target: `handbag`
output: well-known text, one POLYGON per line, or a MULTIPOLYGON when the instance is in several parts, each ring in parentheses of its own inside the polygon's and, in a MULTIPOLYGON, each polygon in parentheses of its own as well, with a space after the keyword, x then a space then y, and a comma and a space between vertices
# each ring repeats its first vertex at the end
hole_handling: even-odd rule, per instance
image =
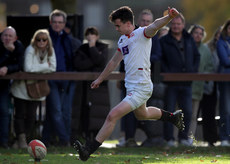
POLYGON ((28 96, 35 99, 40 98, 46 96, 50 93, 50 88, 47 80, 38 80, 32 83, 28 83, 26 80, 26 87, 28 96))

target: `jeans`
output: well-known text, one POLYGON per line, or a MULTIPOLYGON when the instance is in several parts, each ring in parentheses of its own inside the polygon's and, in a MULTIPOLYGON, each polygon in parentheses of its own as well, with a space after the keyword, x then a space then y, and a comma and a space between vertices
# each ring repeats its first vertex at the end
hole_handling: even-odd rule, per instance
POLYGON ((10 98, 9 100, 9 88, 8 86, 2 87, 4 86, 1 86, 0 91, 0 143, 6 143, 8 142, 9 132, 9 125, 10 117, 9 102, 10 98))
POLYGON ((62 143, 66 143, 70 141, 71 118, 72 108, 72 99, 73 93, 71 93, 75 91, 72 91, 73 86, 68 84, 70 84, 70 82, 69 81, 65 81, 59 80, 61 81, 51 80, 53 81, 49 81, 49 83, 51 91, 49 95, 47 96, 46 101, 46 119, 44 125, 42 140, 46 143, 50 142, 50 139, 51 135, 57 135, 59 138, 59 142, 62 143), (71 90, 71 92, 67 91, 71 90))
MULTIPOLYGON (((174 112, 177 104, 178 106, 178 108, 183 110, 184 115, 184 119, 185 127, 184 131, 180 131, 178 136, 179 140, 184 139, 188 139, 188 135, 190 123, 191 122, 192 110, 192 91, 191 86, 171 86, 169 85, 166 90, 165 103, 165 110, 170 112, 174 112)), ((173 131, 174 125, 168 122, 165 122, 164 125, 164 136, 165 140, 169 141, 170 140, 175 140, 174 136, 173 135, 173 131)))
POLYGON ((219 100, 219 104, 220 122, 220 140, 230 140, 230 107, 230 100, 229 102, 230 94, 230 82, 220 82, 218 83, 219 89, 219 93, 220 95, 219 100))

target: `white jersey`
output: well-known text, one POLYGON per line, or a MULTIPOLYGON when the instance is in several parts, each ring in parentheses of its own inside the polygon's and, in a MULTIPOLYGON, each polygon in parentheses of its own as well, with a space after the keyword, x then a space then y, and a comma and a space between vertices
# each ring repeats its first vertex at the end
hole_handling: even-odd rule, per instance
POLYGON ((152 39, 145 36, 144 31, 145 27, 138 27, 140 28, 134 30, 130 35, 122 35, 119 40, 118 43, 118 49, 123 55, 124 62, 125 66, 125 72, 126 74, 125 79, 126 85, 129 84, 147 83, 151 83, 151 78, 150 73, 151 75, 150 68, 151 64, 150 63, 150 56, 152 43, 152 39))

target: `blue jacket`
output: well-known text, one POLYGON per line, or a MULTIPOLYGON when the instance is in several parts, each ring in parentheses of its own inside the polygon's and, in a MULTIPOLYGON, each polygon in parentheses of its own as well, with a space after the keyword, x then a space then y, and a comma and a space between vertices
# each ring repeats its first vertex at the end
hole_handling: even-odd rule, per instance
POLYGON ((174 38, 171 34, 171 29, 168 34, 164 36, 160 39, 160 43, 162 51, 161 61, 162 71, 162 72, 171 73, 189 73, 198 72, 198 68, 200 60, 200 55, 198 51, 197 47, 193 39, 190 34, 188 34, 184 29, 183 32, 184 44, 185 60, 183 61, 182 55, 180 51, 175 42, 174 38))
MULTIPOLYGON (((72 49, 72 45, 71 40, 68 34, 64 31, 63 32, 61 35, 61 44, 62 44, 64 48, 65 56, 66 71, 71 71, 75 70, 73 68, 73 57, 74 55, 72 49)), ((55 43, 57 42, 57 38, 59 37, 57 32, 53 31, 51 27, 50 26, 49 31, 50 35, 54 46, 55 48, 55 43)), ((55 53, 57 57, 58 54, 55 49, 55 53)), ((58 60, 57 62, 59 62, 58 60)))
POLYGON ((159 43, 158 35, 155 35, 152 39, 152 43, 151 54, 150 58, 151 64, 155 62, 160 60, 161 56, 161 50, 160 41, 159 43))
POLYGON ((219 72, 222 73, 230 73, 230 37, 227 37, 226 40, 221 36, 217 43, 217 53, 220 61, 219 72))

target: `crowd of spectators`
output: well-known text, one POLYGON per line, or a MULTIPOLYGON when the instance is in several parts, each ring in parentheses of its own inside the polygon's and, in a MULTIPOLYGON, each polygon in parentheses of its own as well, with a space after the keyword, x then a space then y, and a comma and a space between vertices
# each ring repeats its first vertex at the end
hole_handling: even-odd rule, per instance
MULTIPOLYGON (((33 139, 36 119, 37 111, 41 104, 45 101, 45 118, 41 135, 41 139, 47 147, 51 145, 60 146, 71 146, 72 119, 73 101, 80 85, 82 88, 82 100, 78 110, 80 111, 78 129, 77 136, 89 139, 93 138, 103 123, 110 107, 109 98, 108 85, 107 81, 102 84, 103 88, 95 94, 90 88, 90 81, 83 81, 79 82, 68 80, 49 80, 50 93, 46 96, 36 98, 32 98, 28 95, 26 85, 28 83, 32 83, 36 80, 0 80, 0 147, 8 149, 10 147, 17 149, 20 148, 26 148, 29 141, 33 139), (10 136, 10 122, 13 122, 13 140, 10 136), (12 104, 14 109, 12 113, 10 111, 10 104, 12 104), (12 114, 13 121, 10 120, 12 114)), ((156 106, 172 113, 177 109, 181 109, 184 114, 185 130, 180 132, 175 136, 173 124, 167 122, 162 124, 162 134, 158 137, 165 142, 157 142, 160 140, 153 140, 156 136, 154 127, 157 121, 137 121, 132 112, 123 118, 121 122, 121 129, 124 134, 124 140, 116 146, 133 147, 139 146, 135 140, 136 128, 140 128, 145 132, 147 139, 141 146, 155 146, 162 143, 173 148, 179 144, 186 146, 193 146, 197 129, 197 118, 200 112, 202 117, 203 133, 204 141, 207 141, 209 146, 215 146, 217 141, 221 141, 220 146, 230 146, 230 102, 228 101, 230 90, 230 82, 194 81, 192 82, 171 82, 154 84, 153 94, 148 103, 148 105, 156 106), (218 125, 215 116, 220 113, 220 120, 218 125)), ((82 72, 101 72, 106 65, 108 58, 108 45, 101 41, 99 32, 96 27, 87 27, 84 34, 86 41, 84 44, 78 39, 74 37, 71 32, 71 26, 67 20, 66 12, 56 9, 49 15, 50 26, 45 29, 37 29, 31 39, 31 43, 25 48, 23 44, 17 38, 17 33, 14 27, 8 26, 1 32, 0 49, 0 76, 4 76, 11 73, 20 71, 36 73, 67 72, 77 71, 82 72)), ((211 39, 206 43, 203 42, 206 34, 204 26, 198 25, 192 25, 189 31, 186 30, 185 20, 184 15, 180 14, 172 20, 168 27, 163 27, 152 39, 151 64, 152 73, 156 63, 160 64, 161 72, 170 73, 230 73, 230 20, 228 20, 220 27, 216 31, 211 39)), ((138 20, 138 26, 145 27, 153 22, 153 15, 150 10, 146 9, 140 13, 138 20)), ((125 98, 126 90, 123 83, 119 81, 117 86, 121 91, 121 98, 125 98)), ((120 71, 124 73, 124 65, 120 64, 120 71)))

